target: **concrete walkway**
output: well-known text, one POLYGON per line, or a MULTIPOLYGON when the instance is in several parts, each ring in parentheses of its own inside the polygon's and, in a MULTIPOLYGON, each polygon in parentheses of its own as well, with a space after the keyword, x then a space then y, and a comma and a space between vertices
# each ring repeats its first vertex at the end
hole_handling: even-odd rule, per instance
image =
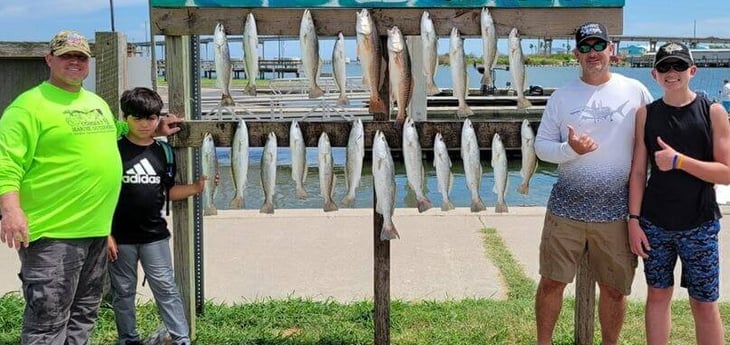
MULTIPOLYGON (((337 212, 325 213, 321 210, 277 210, 275 215, 263 215, 254 210, 236 211, 219 211, 219 215, 205 217, 204 240, 204 298, 218 302, 235 303, 271 298, 304 297, 318 300, 329 299, 346 302, 373 298, 373 246, 372 209, 343 209, 337 212)), ((494 214, 493 209, 474 215, 465 207, 445 213, 435 208, 419 215, 415 209, 397 209, 394 222, 402 238, 391 242, 391 298, 407 300, 435 300, 473 298, 505 299, 506 293, 503 281, 497 269, 485 256, 481 229, 488 227, 496 229, 528 277, 538 281, 538 247, 545 209, 541 207, 511 207, 509 214, 494 214)), ((19 265, 16 251, 0 247, 0 294, 19 290, 20 284, 17 275, 19 265)), ((730 300, 728 255, 721 255, 721 300, 730 300)), ((643 300, 647 294, 640 262, 631 297, 635 300, 643 300)), ((722 230, 720 251, 727 254, 730 243, 730 233, 722 230)), ((151 297, 148 287, 141 287, 139 296, 144 299, 151 297)), ((686 298, 686 290, 678 289, 674 298, 686 298)), ((722 220, 724 229, 730 227, 727 217, 722 220)), ((574 293, 572 283, 568 293, 574 293)))

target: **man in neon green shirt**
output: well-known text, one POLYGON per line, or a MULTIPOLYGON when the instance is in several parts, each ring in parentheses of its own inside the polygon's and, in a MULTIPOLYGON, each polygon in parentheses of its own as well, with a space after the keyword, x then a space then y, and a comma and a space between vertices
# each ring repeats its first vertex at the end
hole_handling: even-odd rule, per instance
MULTIPOLYGON (((86 38, 74 31, 61 31, 50 41, 50 53, 44 58, 50 69, 50 79, 21 94, 6 109, 0 121, 0 206, 3 217, 0 228, 0 239, 11 248, 17 248, 21 263, 20 277, 26 302, 21 339, 21 344, 86 344, 95 323, 102 293, 103 277, 106 271, 106 241, 121 186, 122 167, 116 139, 126 129, 118 124, 105 101, 93 93, 82 88, 82 82, 88 76, 90 51, 86 38)), ((167 135, 175 132, 167 127, 167 135)))

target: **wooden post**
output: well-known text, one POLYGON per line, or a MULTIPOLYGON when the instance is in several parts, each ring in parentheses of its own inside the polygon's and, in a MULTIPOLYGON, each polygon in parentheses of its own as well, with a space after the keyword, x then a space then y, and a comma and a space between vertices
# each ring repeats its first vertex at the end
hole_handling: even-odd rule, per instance
POLYGON ((421 36, 406 36, 406 41, 408 48, 411 61, 411 67, 413 87, 413 91, 410 103, 408 109, 408 114, 415 122, 427 121, 427 100, 425 84, 426 82, 423 72, 423 56, 422 52, 423 46, 421 36))
MULTIPOLYGON (((374 266, 374 345, 390 345, 390 241, 384 241, 380 239, 380 235, 383 224, 383 216, 375 210, 375 199, 373 205, 374 266)), ((373 195, 375 195, 375 190, 373 186, 373 195)))
MULTIPOLYGON (((193 218, 190 217, 194 214, 192 200, 185 199, 173 203, 173 249, 175 278, 182 298, 185 311, 185 316, 189 323, 191 339, 195 339, 196 319, 195 315, 194 242, 193 218)), ((190 72, 190 40, 188 36, 166 36, 165 65, 168 83, 169 107, 170 113, 183 117, 187 120, 191 119, 189 103, 190 88, 192 84, 190 72)), ((192 156, 189 148, 176 148, 177 170, 183 174, 186 180, 181 183, 192 181, 192 156)))
POLYGON ((576 278, 576 302, 574 320, 575 327, 574 332, 575 341, 577 345, 589 345, 593 344, 594 323, 595 289, 595 282, 590 273, 590 269, 588 263, 588 256, 585 252, 579 263, 576 278))
POLYGON ((120 117, 121 113, 119 99, 122 92, 127 89, 127 44, 125 36, 118 32, 97 32, 95 36, 94 54, 96 67, 96 88, 95 93, 105 100, 114 114, 120 117))

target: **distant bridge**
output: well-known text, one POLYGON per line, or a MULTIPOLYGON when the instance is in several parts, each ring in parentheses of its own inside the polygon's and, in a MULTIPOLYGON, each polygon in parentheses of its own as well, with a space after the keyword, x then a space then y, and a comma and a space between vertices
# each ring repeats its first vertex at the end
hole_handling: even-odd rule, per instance
MULTIPOLYGON (((705 37, 660 36, 628 35, 610 35, 611 40, 617 45, 617 49, 621 42, 649 42, 649 52, 656 52, 656 44, 673 41, 681 42, 687 45, 691 48, 695 48, 700 44, 721 44, 730 45, 730 38, 723 38, 711 36, 705 37)), ((546 54, 552 53, 552 42, 558 40, 573 40, 574 36, 550 37, 534 37, 523 35, 522 39, 537 39, 545 42, 542 52, 546 54)), ((259 36, 259 41, 285 41, 298 40, 299 38, 295 36, 259 36)), ((206 45, 213 42, 213 37, 200 37, 200 43, 206 45)), ((228 36, 228 42, 242 42, 242 36, 228 36)), ((151 42, 138 42, 132 43, 138 47, 149 47, 151 42)), ((164 46, 164 40, 154 42, 156 46, 164 46)))

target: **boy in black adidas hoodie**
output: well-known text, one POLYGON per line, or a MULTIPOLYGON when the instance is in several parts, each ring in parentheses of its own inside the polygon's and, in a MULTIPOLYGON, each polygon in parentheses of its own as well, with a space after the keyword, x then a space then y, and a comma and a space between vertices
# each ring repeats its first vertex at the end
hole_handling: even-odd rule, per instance
POLYGON ((137 269, 139 261, 142 265, 164 324, 169 332, 174 345, 190 344, 188 323, 186 319, 181 298, 175 283, 169 242, 170 232, 161 212, 166 200, 181 200, 202 192, 204 188, 205 175, 194 184, 174 185, 175 166, 174 157, 168 143, 154 140, 153 133, 158 124, 163 103, 159 95, 151 89, 139 87, 123 92, 120 103, 124 118, 129 125, 129 132, 117 142, 123 163, 122 188, 114 216, 111 233, 108 243, 108 252, 113 304, 120 345, 133 345, 142 343, 136 328, 136 290, 138 279, 137 269))

